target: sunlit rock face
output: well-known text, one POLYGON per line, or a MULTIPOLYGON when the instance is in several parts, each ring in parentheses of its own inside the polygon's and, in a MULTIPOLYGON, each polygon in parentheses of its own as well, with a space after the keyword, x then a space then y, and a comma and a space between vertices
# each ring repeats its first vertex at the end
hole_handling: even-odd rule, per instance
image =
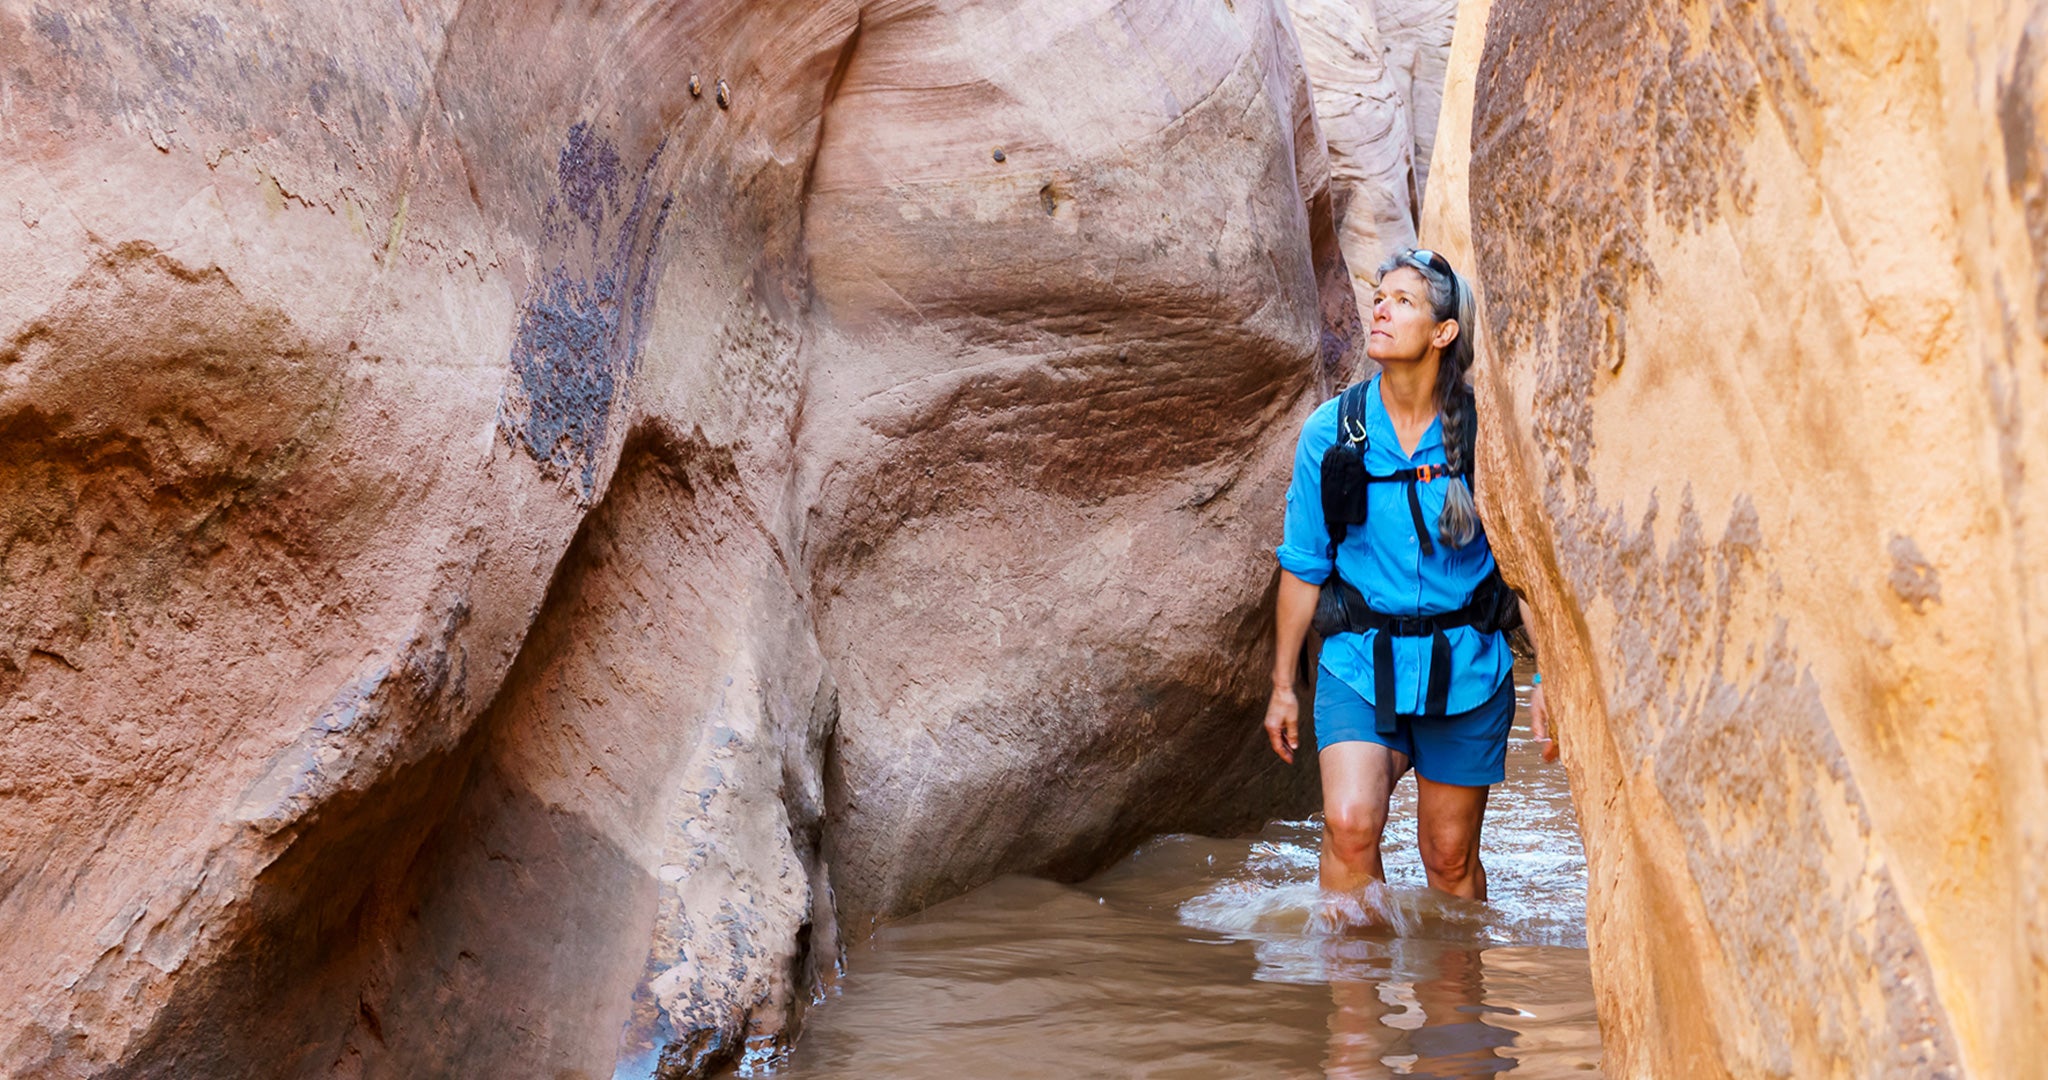
POLYGON ((852 929, 1015 869, 1081 874, 1157 828, 1227 828, 1302 805, 1304 784, 1259 748, 1273 532, 1300 415, 1354 357, 1357 330, 1307 80, 1278 3, 801 3, 500 5, 0 4, 0 826, 0 1073, 28 1076, 689 1075, 775 1049, 852 929))
POLYGON ((2026 474, 2047 467, 2048 340, 2044 50, 2048 6, 1953 3, 1916 7, 1534 3, 1499 0, 1462 6, 1424 236, 1476 270, 1483 296, 1481 507, 1509 578, 1526 586, 1540 613, 1543 662, 1592 864, 1588 917, 1608 1069, 1622 1076, 1995 1075, 2027 1070, 2048 1031, 2044 742, 2044 540, 2035 528, 2048 496, 2026 474))
POLYGON ((1385 62, 1396 89, 1407 106, 1414 146, 1415 174, 1413 189, 1418 202, 1425 197, 1439 124, 1448 61, 1459 0, 1370 0, 1371 10, 1385 50, 1385 62))

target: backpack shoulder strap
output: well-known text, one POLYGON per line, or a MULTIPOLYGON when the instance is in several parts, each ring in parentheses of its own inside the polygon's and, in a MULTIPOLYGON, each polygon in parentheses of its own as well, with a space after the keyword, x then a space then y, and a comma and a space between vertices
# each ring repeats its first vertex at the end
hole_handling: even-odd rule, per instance
POLYGON ((1364 484, 1370 481, 1364 467, 1365 438, 1363 384, 1355 384, 1342 391, 1337 400, 1336 439, 1324 453, 1321 469, 1321 500, 1329 541, 1328 554, 1333 559, 1347 533, 1348 523, 1362 523, 1363 517, 1353 516, 1363 508, 1348 501, 1354 497, 1362 502, 1364 484))
POLYGON ((1369 380, 1350 386, 1340 395, 1338 441, 1358 444, 1362 449, 1367 443, 1365 417, 1366 408, 1365 391, 1370 384, 1369 380))

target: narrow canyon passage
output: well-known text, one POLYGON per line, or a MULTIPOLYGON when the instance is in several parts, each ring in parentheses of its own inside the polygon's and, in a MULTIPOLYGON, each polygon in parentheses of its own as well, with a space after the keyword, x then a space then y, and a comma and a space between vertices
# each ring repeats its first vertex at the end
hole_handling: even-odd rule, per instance
POLYGON ((0 1080, 704 1076, 1482 1075, 1999 1077, 2030 1074, 2048 1033, 2048 641, 2048 285, 2048 0, 1933 0, 1929 5, 1673 0, 637 0, 281 4, 250 0, 0 0, 0 1080), (1477 508, 1502 577, 1527 599, 1563 762, 1544 767, 1518 742, 1489 819, 1490 908, 1430 900, 1397 814, 1391 935, 1311 930, 1314 785, 1264 748, 1282 520, 1303 422, 1340 387, 1369 375, 1374 266, 1419 242, 1466 279, 1477 508))
MULTIPOLYGON (((1520 1076, 1599 1076, 1600 1051, 1585 937, 1585 864, 1562 768, 1544 764, 1528 736, 1525 709, 1510 740, 1508 777, 1490 799, 1485 849, 1493 901, 1482 906, 1427 892, 1415 851, 1413 774, 1399 786, 1388 841, 1390 931, 1331 931, 1313 924, 1318 821, 1276 822, 1255 836, 1227 840, 1173 834, 1153 840, 1110 869, 1076 885, 1011 875, 889 926, 849 952, 839 990, 811 1009, 793 1054, 758 1073, 801 1080, 878 1076, 938 1080, 967 1076, 1064 1077, 1480 1077, 1513 1070, 1520 1076)), ((1518 698, 1527 703, 1529 670, 1516 670, 1518 698)))

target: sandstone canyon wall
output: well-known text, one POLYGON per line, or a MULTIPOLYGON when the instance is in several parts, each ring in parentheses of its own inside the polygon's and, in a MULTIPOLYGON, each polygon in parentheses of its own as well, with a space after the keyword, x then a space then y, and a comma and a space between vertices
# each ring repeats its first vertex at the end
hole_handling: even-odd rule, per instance
POLYGON ((1289 0, 1289 8, 1314 91, 1318 120, 1331 163, 1331 188, 1339 224, 1340 242, 1364 308, 1368 307, 1374 272, 1386 256, 1414 244, 1436 131, 1456 6, 1455 0, 1289 0))
POLYGON ((2031 1071, 2048 1032, 2048 784, 2044 740, 2044 488, 2028 475, 2048 467, 2048 4, 1810 4, 1475 1, 1462 5, 1424 235, 1478 273, 1483 314, 1481 502, 1505 570, 1537 601, 1544 666, 1590 858, 1589 926, 1608 1070, 1613 1076, 2007 1076, 2031 1071))
POLYGON ((645 3, 0 4, 0 823, 0 1075, 688 1075, 776 1047, 834 963, 839 935, 1014 869, 1078 874, 1161 828, 1233 828, 1303 803, 1305 779, 1268 761, 1257 738, 1273 524, 1299 415, 1351 360, 1357 328, 1313 106, 1285 9, 1272 0, 917 0, 645 3))
POLYGON ((1319 122, 1332 164, 1333 193, 1340 206, 1340 241, 1362 297, 1370 295, 1367 280, 1387 254, 1414 245, 1420 190, 1414 126, 1419 122, 1388 63, 1388 46, 1379 29, 1373 6, 1365 0, 1291 0, 1290 9, 1315 94, 1319 122))

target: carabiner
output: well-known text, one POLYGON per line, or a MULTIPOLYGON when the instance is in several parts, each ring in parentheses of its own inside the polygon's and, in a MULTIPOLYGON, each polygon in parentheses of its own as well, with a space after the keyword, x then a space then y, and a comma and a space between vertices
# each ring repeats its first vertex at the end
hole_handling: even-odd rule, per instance
POLYGON ((1346 441, 1354 445, 1365 443, 1367 439, 1367 430, 1363 422, 1343 415, 1340 419, 1340 432, 1346 441))

